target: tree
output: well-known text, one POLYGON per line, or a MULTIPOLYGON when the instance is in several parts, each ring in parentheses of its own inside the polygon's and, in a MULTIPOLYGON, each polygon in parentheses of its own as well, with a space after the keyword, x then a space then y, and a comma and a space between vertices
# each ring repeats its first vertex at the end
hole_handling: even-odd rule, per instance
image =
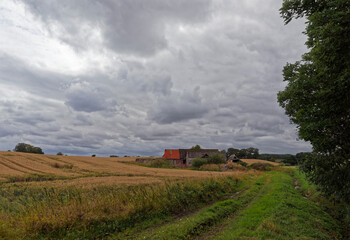
POLYGON ((301 60, 294 63, 287 63, 283 71, 284 80, 287 84, 285 90, 278 93, 278 102, 285 110, 291 121, 297 125, 299 138, 308 141, 313 145, 313 153, 306 156, 301 163, 301 169, 306 173, 310 180, 317 184, 325 193, 350 202, 350 78, 350 2, 346 0, 330 0, 326 1, 306 0, 284 0, 283 5, 280 11, 286 25, 294 18, 307 17, 307 24, 305 33, 308 37, 306 44, 310 51, 303 55, 301 60))
POLYGON ((61 152, 59 152, 55 155, 63 155, 63 153, 61 152))
POLYGON ((40 154, 44 154, 44 153, 40 147, 35 147, 29 144, 23 143, 18 143, 15 147, 14 151, 17 152, 33 153, 40 154))
POLYGON ((227 159, 229 157, 233 154, 237 155, 235 156, 239 158, 239 155, 238 157, 240 150, 241 149, 229 148, 228 147, 226 154, 227 159))
POLYGON ((197 144, 197 145, 191 147, 191 150, 200 150, 203 148, 199 147, 201 146, 197 144))
POLYGON ((259 149, 250 147, 251 148, 243 149, 228 148, 226 157, 232 156, 230 155, 234 154, 237 156, 235 157, 246 159, 251 159, 249 158, 255 159, 259 157, 259 149))
POLYGON ((213 154, 211 154, 207 159, 208 164, 217 164, 226 163, 226 159, 225 159, 224 155, 217 153, 213 154))

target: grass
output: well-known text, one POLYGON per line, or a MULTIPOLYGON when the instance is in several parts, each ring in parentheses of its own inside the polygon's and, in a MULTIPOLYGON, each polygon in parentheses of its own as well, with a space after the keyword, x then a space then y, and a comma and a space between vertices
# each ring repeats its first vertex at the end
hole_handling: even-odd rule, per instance
POLYGON ((271 181, 264 186, 263 190, 264 194, 259 198, 252 202, 249 207, 241 211, 226 228, 217 235, 214 239, 245 239, 249 238, 268 239, 337 239, 341 238, 339 223, 335 220, 318 206, 304 198, 293 186, 293 179, 290 174, 283 172, 275 172, 271 178, 271 181))
POLYGON ((6 156, 0 151, 0 164, 22 170, 12 172, 8 175, 3 174, 7 171, 0 172, 2 180, 0 184, 0 239, 220 239, 342 239, 348 239, 343 227, 350 222, 346 220, 349 208, 341 204, 335 205, 318 193, 316 187, 308 182, 304 175, 294 169, 275 167, 268 171, 255 171, 232 165, 238 171, 214 172, 159 168, 154 167, 164 167, 162 161, 152 168, 122 163, 123 158, 111 158, 31 155, 12 153, 6 156), (32 173, 38 167, 43 173, 32 173))
POLYGON ((264 182, 267 177, 263 177, 258 180, 256 185, 248 182, 242 182, 236 190, 240 192, 237 192, 229 198, 235 198, 217 202, 209 206, 202 209, 198 212, 189 216, 178 218, 160 227, 145 231, 136 235, 129 236, 121 234, 117 236, 117 239, 191 239, 203 233, 209 229, 215 226, 222 221, 222 219, 230 215, 247 204, 257 195, 261 188, 263 180, 264 182))
POLYGON ((118 189, 103 187, 94 190, 68 189, 59 191, 53 188, 33 191, 24 188, 20 193, 17 189, 13 189, 12 197, 5 196, 5 198, 14 200, 13 196, 20 196, 17 209, 2 209, 2 212, 7 212, 13 214, 8 214, 7 229, 8 234, 20 231, 20 235, 29 238, 62 238, 71 235, 76 238, 82 234, 85 236, 90 233, 90 239, 93 236, 102 236, 110 232, 121 231, 126 227, 142 221, 150 216, 155 215, 167 216, 173 214, 178 214, 196 207, 202 204, 217 200, 230 193, 236 188, 237 183, 236 179, 229 177, 227 178, 213 179, 202 181, 188 181, 181 183, 168 183, 161 185, 147 185, 130 187, 118 189))

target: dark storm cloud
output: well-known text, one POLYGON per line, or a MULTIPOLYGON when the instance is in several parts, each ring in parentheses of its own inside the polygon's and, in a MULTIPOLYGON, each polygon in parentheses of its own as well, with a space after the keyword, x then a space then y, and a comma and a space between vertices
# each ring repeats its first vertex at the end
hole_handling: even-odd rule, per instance
POLYGON ((68 0, 36 1, 30 0, 24 2, 32 12, 43 20, 54 35, 66 42, 77 48, 89 48, 93 42, 99 41, 105 44, 110 48, 120 53, 142 55, 152 55, 161 50, 167 47, 168 43, 164 33, 167 22, 191 23, 202 22, 207 19, 211 4, 209 0, 197 0, 189 1, 185 0, 175 1, 153 0, 148 1, 138 0, 127 1, 123 0, 118 1, 110 0, 101 1, 93 0, 84 0, 74 1, 68 0))

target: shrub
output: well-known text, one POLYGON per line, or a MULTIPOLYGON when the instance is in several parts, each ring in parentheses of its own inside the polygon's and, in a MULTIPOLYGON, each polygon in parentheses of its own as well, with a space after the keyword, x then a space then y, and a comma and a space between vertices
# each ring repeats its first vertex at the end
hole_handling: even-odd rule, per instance
POLYGON ((151 167, 162 168, 170 168, 174 166, 167 160, 163 159, 156 159, 154 160, 153 160, 149 163, 147 164, 151 167))
POLYGON ((210 155, 207 159, 208 164, 215 164, 226 163, 226 161, 223 155, 219 154, 215 153, 217 154, 214 154, 210 155))
POLYGON ((220 171, 220 167, 216 164, 206 164, 202 165, 199 169, 199 170, 206 171, 220 171))
POLYGON ((237 162, 237 163, 245 167, 249 166, 248 165, 247 163, 240 160, 237 162))
POLYGON ((61 152, 59 152, 55 155, 63 155, 63 153, 61 152))
POLYGON ((90 157, 96 157, 96 155, 94 154, 90 157))
POLYGON ((257 170, 263 171, 267 171, 271 170, 274 166, 272 164, 266 163, 254 163, 250 165, 250 168, 257 170))
POLYGON ((203 165, 208 163, 207 159, 201 158, 195 158, 197 159, 193 159, 192 162, 192 167, 197 168, 199 168, 203 165))
POLYGON ((117 155, 110 155, 110 157, 120 157, 117 155))

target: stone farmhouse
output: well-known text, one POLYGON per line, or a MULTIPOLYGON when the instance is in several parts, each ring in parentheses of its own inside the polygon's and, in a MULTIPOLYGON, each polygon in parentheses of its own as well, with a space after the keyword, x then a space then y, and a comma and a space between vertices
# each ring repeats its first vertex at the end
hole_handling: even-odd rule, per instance
POLYGON ((190 166, 192 162, 193 159, 198 158, 206 158, 213 154, 221 154, 218 149, 201 149, 197 150, 189 149, 165 149, 164 154, 162 158, 167 160, 173 164, 177 166, 185 165, 186 166, 190 166))

